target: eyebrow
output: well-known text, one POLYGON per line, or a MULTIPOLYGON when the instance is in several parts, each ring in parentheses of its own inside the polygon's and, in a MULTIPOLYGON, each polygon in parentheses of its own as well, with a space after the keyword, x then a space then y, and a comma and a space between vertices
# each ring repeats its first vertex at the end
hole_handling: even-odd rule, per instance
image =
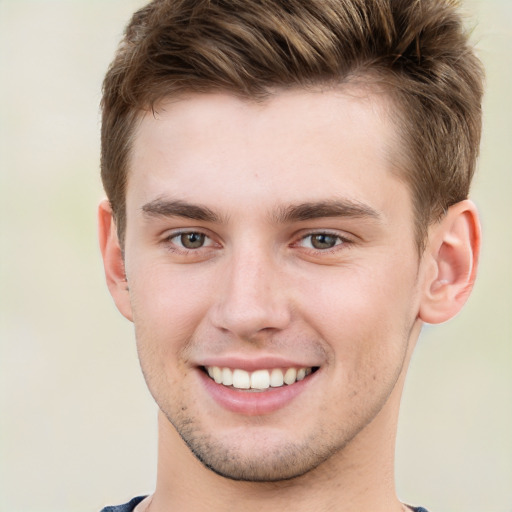
POLYGON ((278 223, 282 223, 311 220, 320 218, 335 217, 362 218, 381 220, 382 218, 378 211, 363 203, 346 199, 303 203, 278 209, 273 220, 278 223))
POLYGON ((179 200, 174 200, 156 199, 142 206, 142 210, 147 217, 181 217, 193 220, 213 222, 220 222, 220 217, 210 209, 206 207, 192 204, 179 200))
MULTIPOLYGON (((270 217, 273 222, 278 224, 332 217, 367 218, 381 220, 381 216, 376 210, 365 204, 347 199, 309 202, 278 208, 270 217)), ((217 223, 221 223, 223 218, 207 207, 189 203, 181 200, 170 200, 158 198, 143 205, 142 210, 147 217, 180 217, 193 220, 217 223)))

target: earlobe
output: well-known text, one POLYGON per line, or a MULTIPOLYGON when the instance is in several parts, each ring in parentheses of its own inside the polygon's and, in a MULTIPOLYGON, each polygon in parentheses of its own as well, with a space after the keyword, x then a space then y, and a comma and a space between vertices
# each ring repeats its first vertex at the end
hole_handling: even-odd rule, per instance
POLYGON ((422 321, 433 324, 441 323, 450 319, 460 311, 469 296, 475 280, 481 241, 480 227, 477 210, 474 204, 467 199, 451 206, 442 221, 431 228, 427 247, 425 255, 427 268, 423 294, 419 314, 422 321))
POLYGON ((108 200, 103 200, 98 207, 98 231, 100 248, 102 255, 107 285, 117 307, 122 314, 132 322, 132 315, 128 285, 126 277, 123 256, 119 241, 111 207, 108 200))

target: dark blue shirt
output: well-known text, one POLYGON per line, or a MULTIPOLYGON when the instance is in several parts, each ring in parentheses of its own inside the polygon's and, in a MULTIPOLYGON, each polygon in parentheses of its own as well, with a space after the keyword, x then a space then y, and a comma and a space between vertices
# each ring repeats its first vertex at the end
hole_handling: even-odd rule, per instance
MULTIPOLYGON (((123 505, 115 506, 108 506, 103 508, 101 512, 133 512, 134 508, 147 496, 141 496, 133 498, 130 502, 123 505)), ((427 510, 421 507, 409 507, 415 512, 428 512, 427 510)))

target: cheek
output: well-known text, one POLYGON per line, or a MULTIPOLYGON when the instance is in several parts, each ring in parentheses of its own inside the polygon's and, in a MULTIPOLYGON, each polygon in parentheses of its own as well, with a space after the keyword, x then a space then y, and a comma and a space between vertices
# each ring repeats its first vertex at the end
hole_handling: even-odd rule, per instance
POLYGON ((374 270, 363 267, 336 268, 320 277, 316 275, 303 277, 302 282, 303 298, 308 304, 307 309, 314 312, 313 318, 321 319, 322 323, 338 325, 341 329, 345 326, 358 326, 362 328, 367 327, 368 322, 381 324, 394 323, 397 317, 403 317, 414 307, 414 299, 416 294, 415 275, 412 269, 396 270, 402 267, 398 263, 395 268, 386 268, 383 264, 374 270))
POLYGON ((143 374, 151 394, 162 410, 170 410, 168 399, 168 390, 172 388, 174 396, 181 396, 180 388, 190 369, 187 365, 187 351, 207 308, 208 298, 203 287, 196 286, 188 279, 182 280, 180 276, 171 274, 168 268, 151 267, 147 268, 130 281, 130 292, 135 330, 138 356, 143 374))
POLYGON ((314 326, 324 340, 329 345, 335 361, 351 367, 351 372, 372 372, 370 367, 376 367, 396 364, 402 357, 407 345, 409 331, 416 317, 415 312, 417 299, 415 269, 410 265, 375 265, 372 269, 367 266, 333 269, 330 275, 321 280, 315 279, 308 280, 304 288, 304 310, 309 323, 314 326))
POLYGON ((130 288, 130 296, 137 336, 137 343, 141 345, 151 344, 153 353, 157 351, 162 355, 180 351, 191 337, 208 309, 211 295, 203 279, 188 272, 172 272, 170 266, 163 264, 144 268, 144 272, 133 272, 132 277, 129 282, 130 288))

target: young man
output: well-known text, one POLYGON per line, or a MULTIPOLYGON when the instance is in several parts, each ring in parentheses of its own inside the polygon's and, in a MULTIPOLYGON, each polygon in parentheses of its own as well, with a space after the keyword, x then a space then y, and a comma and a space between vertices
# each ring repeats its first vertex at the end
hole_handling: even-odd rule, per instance
POLYGON ((454 316, 465 302, 475 279, 480 240, 477 212, 467 197, 480 142, 482 74, 452 2, 445 0, 265 0, 156 0, 134 15, 103 86, 102 176, 108 199, 99 208, 100 239, 108 286, 121 313, 135 324, 138 351, 144 376, 159 407, 158 477, 154 494, 105 511, 169 511, 280 510, 292 506, 295 511, 396 512, 413 509, 397 500, 393 474, 394 445, 399 405, 407 367, 423 323, 440 323, 454 316))

